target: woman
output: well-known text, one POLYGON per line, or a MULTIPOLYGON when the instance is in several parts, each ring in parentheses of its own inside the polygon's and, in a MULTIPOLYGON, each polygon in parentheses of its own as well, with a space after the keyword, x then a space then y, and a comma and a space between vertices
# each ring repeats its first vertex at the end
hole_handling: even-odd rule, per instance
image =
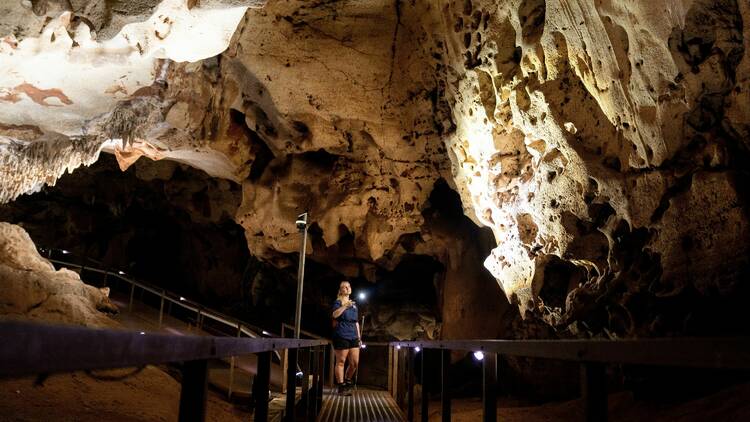
POLYGON ((334 331, 333 338, 334 351, 336 359, 335 376, 339 394, 350 395, 349 390, 352 384, 351 380, 358 366, 359 356, 359 348, 361 344, 360 329, 358 322, 358 311, 355 302, 349 299, 351 288, 349 281, 342 281, 339 287, 338 296, 333 306, 334 331), (349 363, 345 376, 344 369, 347 358, 349 363))

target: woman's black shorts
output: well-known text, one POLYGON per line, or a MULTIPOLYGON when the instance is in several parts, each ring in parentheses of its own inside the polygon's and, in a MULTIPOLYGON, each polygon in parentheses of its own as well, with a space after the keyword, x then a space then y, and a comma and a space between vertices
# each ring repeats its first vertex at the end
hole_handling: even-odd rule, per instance
POLYGON ((332 342, 333 340, 333 346, 335 350, 342 350, 347 349, 356 348, 360 347, 360 341, 357 339, 346 339, 334 336, 332 342))

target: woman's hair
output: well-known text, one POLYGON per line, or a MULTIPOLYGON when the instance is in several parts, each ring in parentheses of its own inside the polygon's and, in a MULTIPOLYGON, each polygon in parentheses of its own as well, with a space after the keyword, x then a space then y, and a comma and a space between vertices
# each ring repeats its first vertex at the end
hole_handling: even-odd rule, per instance
POLYGON ((342 295, 341 290, 342 285, 345 283, 349 285, 351 289, 351 285, 348 280, 344 280, 340 282, 339 289, 337 293, 337 298, 340 299, 346 296, 347 295, 342 295))

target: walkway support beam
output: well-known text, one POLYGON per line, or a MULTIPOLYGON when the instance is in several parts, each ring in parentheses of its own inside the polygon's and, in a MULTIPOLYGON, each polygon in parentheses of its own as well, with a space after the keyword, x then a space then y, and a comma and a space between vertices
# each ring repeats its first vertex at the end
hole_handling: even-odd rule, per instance
POLYGON ((408 422, 414 422, 414 357, 415 351, 411 348, 407 350, 407 363, 406 367, 407 373, 406 375, 407 379, 407 418, 408 422))
POLYGON ((605 364, 588 362, 581 364, 581 382, 582 394, 585 404, 585 422, 606 422, 608 411, 606 369, 605 364))
POLYGON ((253 420, 256 422, 266 422, 268 418, 269 386, 270 382, 271 356, 271 352, 265 352, 257 353, 258 363, 257 373, 254 379, 252 387, 252 393, 255 405, 254 416, 253 420))
POLYGON ((493 353, 485 353, 483 359, 483 422, 497 422, 497 354, 493 353))
POLYGON ((206 412, 207 376, 208 372, 208 361, 204 359, 185 362, 182 369, 182 384, 180 396, 179 415, 179 422, 183 422, 204 421, 206 412))
POLYGON ((422 388, 421 393, 421 422, 428 422, 428 418, 429 414, 428 410, 429 402, 429 397, 426 379, 425 362, 428 353, 427 349, 422 351, 421 368, 421 384, 422 388))
POLYGON ((442 407, 441 416, 443 422, 451 422, 451 401, 449 389, 449 372, 451 357, 451 352, 448 348, 441 350, 441 409, 442 407))
POLYGON ((287 368, 287 385, 285 409, 285 422, 294 422, 296 418, 295 412, 296 390, 296 374, 298 349, 288 349, 287 354, 288 359, 287 368))

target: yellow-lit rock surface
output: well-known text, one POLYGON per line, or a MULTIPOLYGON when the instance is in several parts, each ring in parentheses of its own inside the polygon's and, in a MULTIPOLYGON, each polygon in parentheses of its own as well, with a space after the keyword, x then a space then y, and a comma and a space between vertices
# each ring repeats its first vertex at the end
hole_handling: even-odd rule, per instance
MULTIPOLYGON (((690 331, 684 312, 668 317, 642 309, 661 306, 658 300, 686 296, 721 300, 739 289, 748 265, 747 178, 749 119, 748 3, 735 0, 662 1, 566 0, 359 1, 341 2, 269 0, 264 7, 247 9, 221 54, 205 59, 157 54, 134 85, 102 86, 108 96, 83 112, 52 91, 39 92, 0 81, 0 147, 3 202, 55 180, 66 169, 91 162, 102 149, 115 153, 123 169, 142 156, 177 160, 241 183, 244 196, 234 219, 244 227, 250 253, 279 267, 293 264, 299 240, 294 224, 296 215, 308 210, 313 226, 307 253, 344 275, 374 279, 377 268, 392 269, 411 252, 434 256, 459 279, 462 257, 476 253, 460 241, 462 234, 444 236, 442 221, 425 217, 435 183, 441 178, 459 193, 466 217, 491 229, 497 245, 487 257, 478 257, 524 318, 537 318, 549 325, 569 328, 572 334, 603 333, 617 336, 690 331), (66 149, 79 158, 67 160, 53 151, 74 136, 81 147, 66 149), (43 115, 66 122, 67 132, 42 125, 43 115), (65 139, 50 137, 54 129, 65 139)), ((29 16, 29 30, 5 39, 0 54, 8 54, 25 40, 48 43, 60 27, 86 32, 83 8, 64 12, 46 25, 29 16)), ((163 2, 190 15, 190 2, 163 2)), ((232 1, 214 9, 201 2, 201 10, 231 10, 232 1)), ((66 47, 72 55, 77 49, 72 37, 66 47)))
POLYGON ((94 327, 113 327, 118 325, 106 314, 118 312, 116 306, 110 302, 107 296, 108 292, 83 283, 77 273, 66 269, 55 270, 51 263, 40 256, 34 244, 28 235, 20 226, 0 222, 0 319, 15 319, 34 320, 43 322, 82 325, 94 327))

